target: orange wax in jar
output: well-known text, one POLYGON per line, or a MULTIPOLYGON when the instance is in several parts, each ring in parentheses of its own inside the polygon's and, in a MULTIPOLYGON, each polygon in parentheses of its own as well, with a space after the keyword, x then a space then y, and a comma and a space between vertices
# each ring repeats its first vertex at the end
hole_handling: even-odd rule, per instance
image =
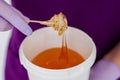
POLYGON ((67 49, 66 40, 65 42, 64 37, 62 43, 62 48, 54 48, 48 49, 42 52, 35 57, 32 61, 34 64, 44 68, 53 69, 63 69, 75 66, 81 63, 85 60, 81 55, 74 51, 68 48, 67 49))

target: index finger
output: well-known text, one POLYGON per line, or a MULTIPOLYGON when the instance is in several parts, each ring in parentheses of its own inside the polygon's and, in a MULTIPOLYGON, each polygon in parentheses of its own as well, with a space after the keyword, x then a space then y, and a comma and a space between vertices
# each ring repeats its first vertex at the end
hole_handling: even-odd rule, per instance
POLYGON ((9 22, 21 32, 26 35, 30 35, 32 33, 32 29, 30 27, 26 21, 25 23, 25 18, 23 17, 14 10, 12 6, 9 5, 3 1, 0 1, 0 16, 1 16, 9 22))

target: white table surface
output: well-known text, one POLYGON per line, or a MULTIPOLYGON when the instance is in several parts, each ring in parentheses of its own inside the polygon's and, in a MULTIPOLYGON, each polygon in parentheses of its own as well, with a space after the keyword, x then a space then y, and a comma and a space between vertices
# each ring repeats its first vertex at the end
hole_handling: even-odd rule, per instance
POLYGON ((8 44, 11 32, 12 31, 6 31, 4 32, 0 32, 0 80, 4 80, 4 76, 3 78, 4 74, 4 70, 5 66, 4 67, 6 55, 6 51, 8 44))

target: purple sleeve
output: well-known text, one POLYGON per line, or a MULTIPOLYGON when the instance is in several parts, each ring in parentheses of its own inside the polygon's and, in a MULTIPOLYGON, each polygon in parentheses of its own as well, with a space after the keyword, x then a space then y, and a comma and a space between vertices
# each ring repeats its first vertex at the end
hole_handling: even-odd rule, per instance
POLYGON ((112 62, 106 59, 103 59, 101 60, 95 64, 91 70, 90 76, 90 80, 117 80, 120 76, 120 68, 118 68, 118 66, 112 62))

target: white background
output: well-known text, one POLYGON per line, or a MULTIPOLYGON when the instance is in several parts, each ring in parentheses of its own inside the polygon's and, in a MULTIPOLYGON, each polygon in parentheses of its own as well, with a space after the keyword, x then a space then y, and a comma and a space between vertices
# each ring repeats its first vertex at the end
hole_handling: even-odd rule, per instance
MULTIPOLYGON (((6 51, 8 44, 11 32, 11 30, 3 32, 0 31, 0 80, 4 80, 4 75, 5 61, 6 55, 6 51)), ((10 5, 10 0, 4 0, 7 1, 10 5)))

